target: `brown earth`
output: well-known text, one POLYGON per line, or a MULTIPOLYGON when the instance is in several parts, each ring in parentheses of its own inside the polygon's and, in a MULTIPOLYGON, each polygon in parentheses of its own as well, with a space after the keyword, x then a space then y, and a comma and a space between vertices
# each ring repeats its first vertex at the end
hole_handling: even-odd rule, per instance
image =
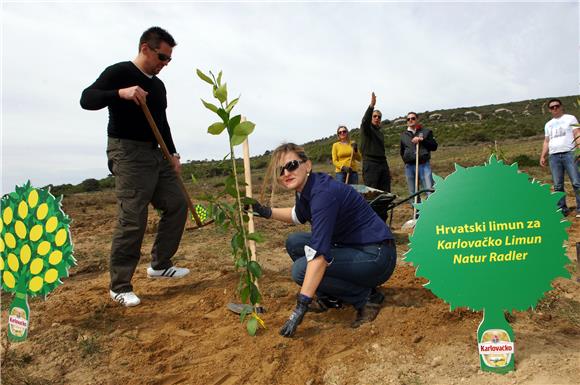
MULTIPOLYGON (((264 296, 266 330, 260 330, 256 337, 248 336, 238 317, 226 310, 227 302, 236 302, 235 289, 238 279, 229 254, 229 235, 221 233, 213 226, 186 232, 175 260, 193 271, 181 280, 151 280, 146 277, 145 270, 149 261, 148 254, 157 224, 157 214, 151 210, 143 257, 133 282, 143 304, 134 308, 124 308, 112 302, 108 295, 108 255, 115 214, 115 198, 110 192, 82 194, 64 198, 64 210, 73 218, 72 231, 78 265, 71 269, 71 276, 45 300, 31 299, 31 328, 28 342, 10 345, 5 339, 6 310, 12 297, 2 293, 2 384, 197 384, 220 385, 245 384, 416 384, 580 384, 580 291, 575 249, 572 240, 580 240, 580 220, 571 217, 569 254, 573 279, 558 279, 535 311, 517 312, 510 318, 516 337, 516 371, 503 376, 480 371, 476 333, 482 314, 460 309, 450 312, 449 306, 422 287, 423 280, 415 277, 414 268, 400 258, 406 250, 407 235, 397 232, 399 260, 394 276, 382 287, 387 299, 376 321, 356 329, 348 327, 355 314, 352 309, 332 310, 322 314, 308 314, 293 339, 279 337, 278 330, 293 308, 297 286, 290 280, 290 263, 284 249, 284 239, 296 227, 270 221, 257 220, 257 229, 266 235, 268 241, 258 246, 258 257, 266 271, 259 285, 264 296)), ((393 224, 395 231, 410 215, 409 207, 397 208, 393 224)), ((276 203, 281 206, 292 202, 289 193, 277 196, 276 203)), ((211 183, 194 187, 197 192, 212 188, 211 183)))

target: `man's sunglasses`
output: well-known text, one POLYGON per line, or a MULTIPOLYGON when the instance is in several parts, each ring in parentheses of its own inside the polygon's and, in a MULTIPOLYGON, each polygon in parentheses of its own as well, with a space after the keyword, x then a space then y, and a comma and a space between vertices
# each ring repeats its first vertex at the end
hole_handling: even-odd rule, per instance
POLYGON ((405 120, 410 121, 416 121, 416 117, 409 117, 405 120))
POLYGON ((554 110, 560 107, 561 105, 559 104, 557 105, 553 105, 549 106, 550 111, 551 110, 554 110))
POLYGON ((287 170, 290 172, 295 171, 300 165, 301 164, 305 162, 306 161, 300 160, 293 160, 288 162, 283 166, 279 167, 279 175, 282 176, 284 175, 284 171, 287 170))
POLYGON ((372 118, 379 118, 380 120, 381 116, 382 115, 373 115, 372 118))
POLYGON ((173 59, 171 57, 165 54, 158 52, 157 49, 151 48, 157 55, 158 59, 161 61, 165 62, 169 62, 173 59))

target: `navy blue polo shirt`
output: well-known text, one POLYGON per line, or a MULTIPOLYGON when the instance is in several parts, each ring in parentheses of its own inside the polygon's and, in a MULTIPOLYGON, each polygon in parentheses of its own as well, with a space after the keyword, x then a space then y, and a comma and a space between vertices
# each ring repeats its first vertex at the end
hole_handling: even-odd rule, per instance
POLYGON ((333 244, 348 245, 361 245, 377 243, 394 238, 389 228, 378 216, 369 205, 355 189, 346 184, 340 183, 326 174, 320 173, 311 173, 302 192, 296 195, 295 215, 300 223, 310 222, 312 226, 312 238, 305 255, 309 260, 319 255, 323 255, 328 262, 332 261, 331 248, 333 244))

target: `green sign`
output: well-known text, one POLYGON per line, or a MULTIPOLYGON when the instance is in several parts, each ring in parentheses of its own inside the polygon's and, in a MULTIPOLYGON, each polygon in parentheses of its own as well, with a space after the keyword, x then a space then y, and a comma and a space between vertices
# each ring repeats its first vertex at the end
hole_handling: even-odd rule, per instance
POLYGON ((57 199, 47 190, 33 188, 28 181, 24 186, 16 187, 15 191, 2 197, 0 203, 0 269, 2 290, 15 293, 14 299, 9 308, 8 323, 8 338, 12 341, 24 341, 27 337, 29 328, 30 312, 27 299, 28 295, 45 296, 62 283, 61 278, 68 276, 68 270, 75 262, 69 228, 70 219, 61 209, 60 199, 57 199))
POLYGON ((569 262, 563 245, 567 237, 566 228, 570 224, 563 220, 556 203, 563 193, 551 193, 549 185, 530 180, 528 175, 518 170, 517 164, 507 166, 493 156, 486 165, 466 168, 456 165, 456 171, 444 179, 436 178, 436 191, 425 201, 418 206, 421 214, 410 240, 410 249, 405 258, 417 267, 416 275, 430 280, 425 286, 437 296, 449 303, 452 310, 457 307, 467 307, 475 311, 484 310, 484 317, 478 329, 479 352, 482 370, 505 373, 514 369, 515 338, 512 329, 504 317, 504 311, 522 311, 534 306, 551 287, 551 281, 558 276, 570 277, 564 266, 569 262))

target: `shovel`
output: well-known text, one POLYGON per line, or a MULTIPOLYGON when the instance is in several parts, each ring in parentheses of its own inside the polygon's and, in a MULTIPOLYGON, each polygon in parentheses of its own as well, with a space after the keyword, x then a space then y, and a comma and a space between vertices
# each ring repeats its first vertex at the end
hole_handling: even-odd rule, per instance
MULTIPOLYGON (((171 160, 172 156, 169 151, 151 114, 146 103, 141 103, 141 106, 144 113, 148 122, 161 149, 165 158, 169 161, 171 160)), ((203 223, 199 217, 188 193, 180 175, 176 172, 178 184, 184 195, 190 212, 197 226, 195 229, 211 224, 214 221, 212 220, 203 223)))
MULTIPOLYGON (((418 202, 418 195, 416 195, 414 199, 413 214, 413 218, 404 223, 401 228, 402 230, 406 230, 408 231, 414 229, 417 221, 416 217, 417 211, 416 206, 418 202)), ((419 188, 419 150, 420 142, 417 142, 416 146, 415 179, 415 192, 417 192, 419 188)))
MULTIPOLYGON (((349 169, 353 168, 352 167, 353 158, 354 154, 354 149, 352 149, 352 150, 349 162, 349 169)), ((350 175, 350 171, 348 171, 345 180, 345 184, 348 184, 350 175)), ((352 142, 351 145, 352 147, 352 142)))

